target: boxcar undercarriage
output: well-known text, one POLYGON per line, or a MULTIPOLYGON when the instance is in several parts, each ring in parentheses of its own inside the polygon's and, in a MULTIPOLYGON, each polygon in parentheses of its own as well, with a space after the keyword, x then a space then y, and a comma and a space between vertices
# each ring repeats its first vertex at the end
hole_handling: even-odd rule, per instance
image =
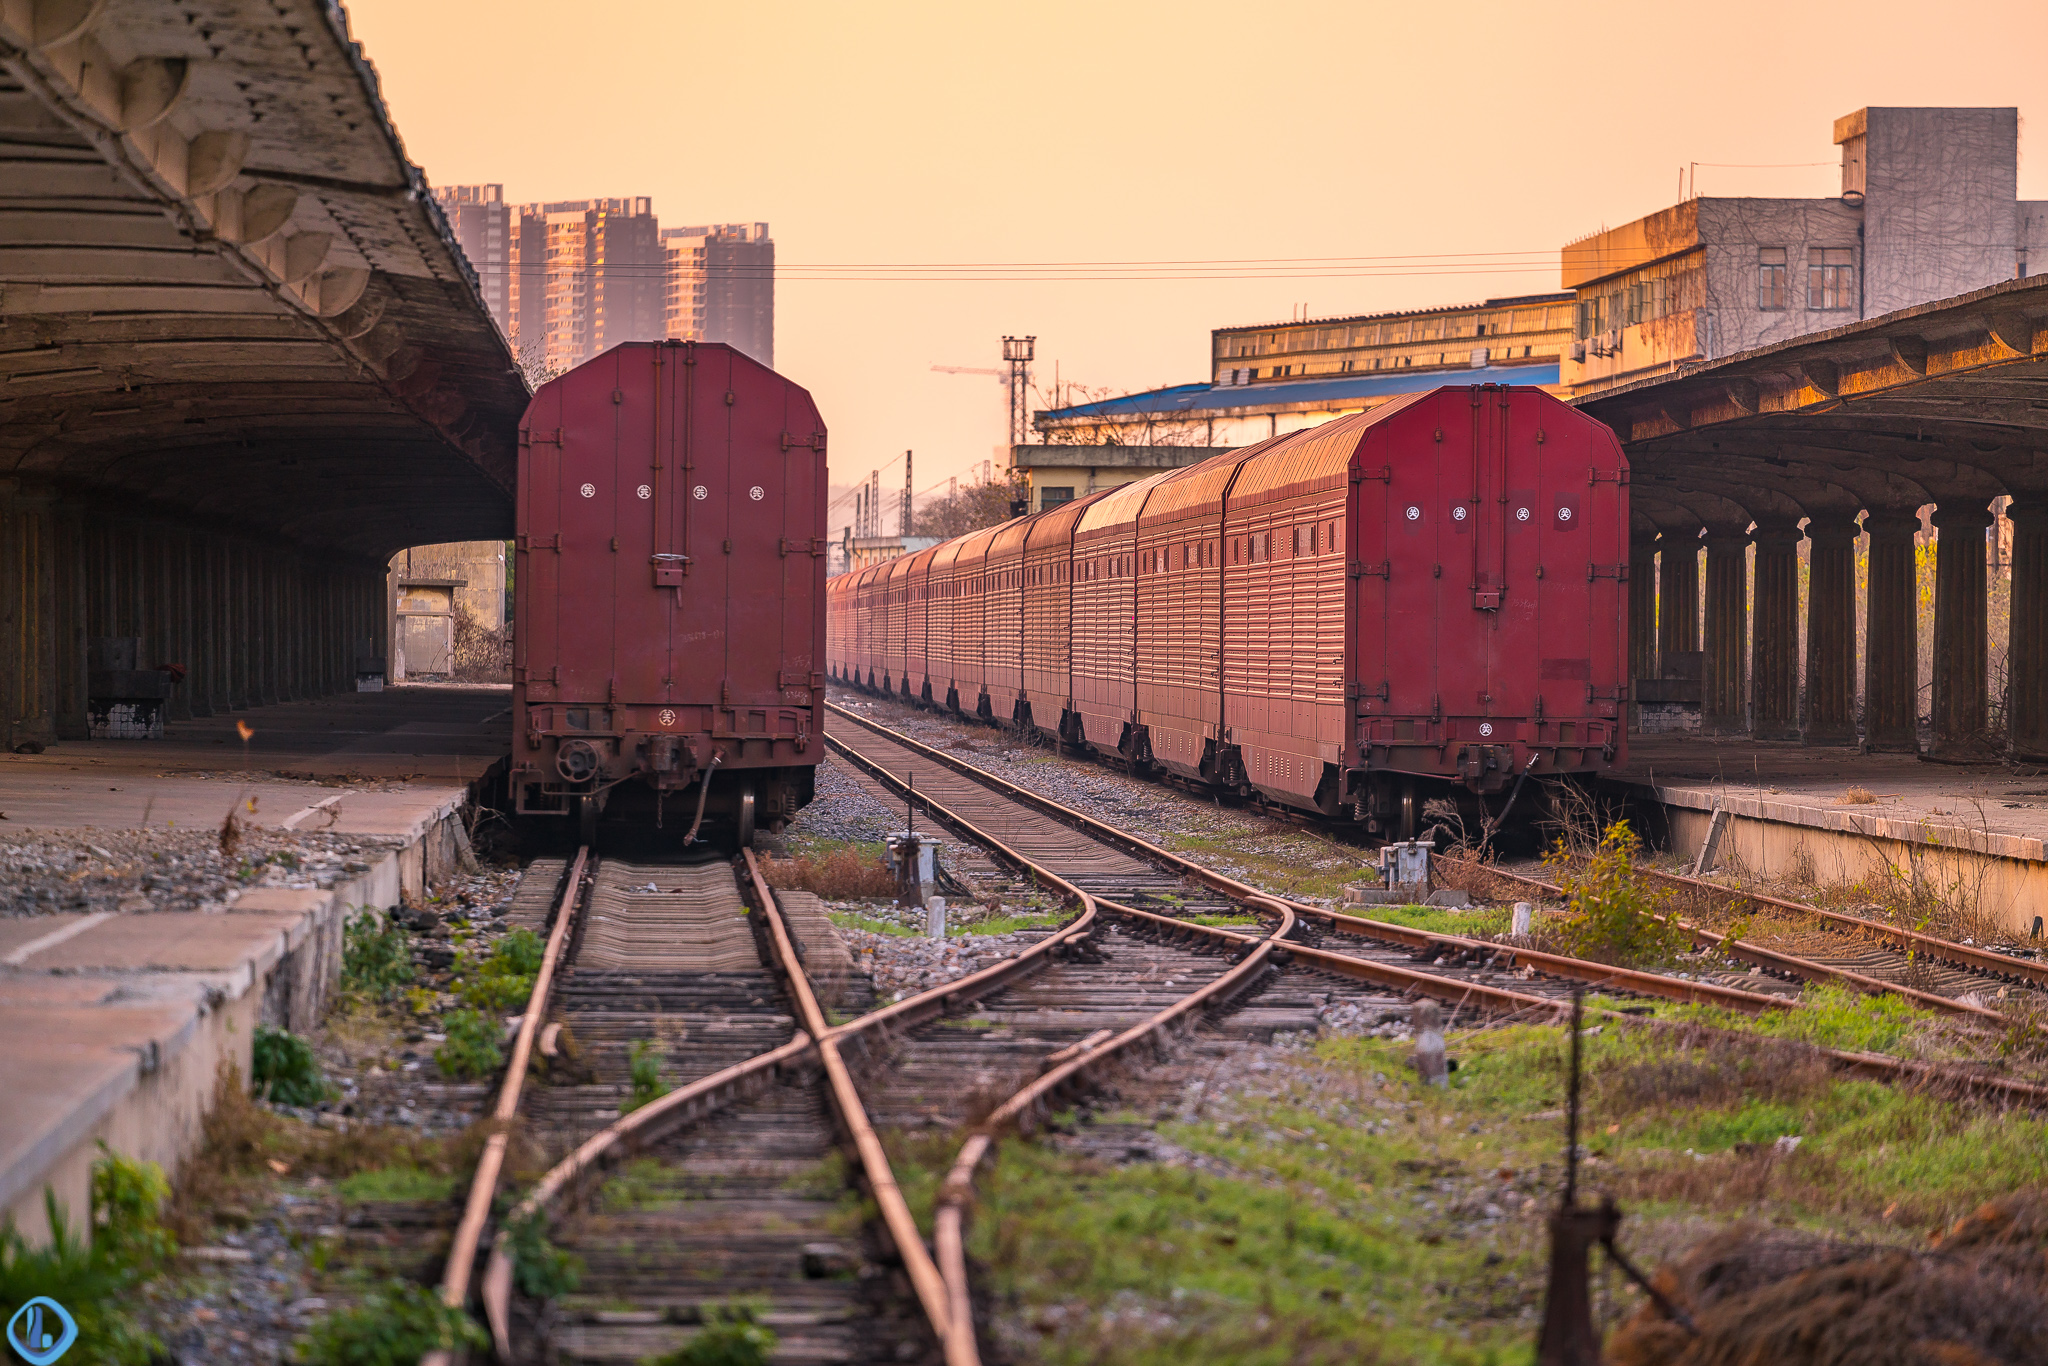
POLYGON ((1439 828, 1450 841, 1477 843, 1487 837, 1531 840, 1537 827, 1554 820, 1560 802, 1598 774, 1598 769, 1536 775, 1515 764, 1511 745, 1466 745, 1454 750, 1460 776, 1325 763, 1314 806, 1250 782, 1238 746, 1207 741, 1198 766, 1164 764, 1153 754, 1144 725, 1125 725, 1116 745, 1094 744, 1086 737, 1078 713, 1066 710, 1053 727, 1036 723, 1028 702, 1018 701, 1009 717, 999 716, 984 693, 964 707, 950 690, 944 699, 934 699, 929 685, 913 691, 907 678, 862 678, 834 677, 841 687, 1000 729, 1025 743, 1050 746, 1063 756, 1087 758, 1124 773, 1202 796, 1255 807, 1274 817, 1337 827, 1352 836, 1380 840, 1410 840, 1439 828))

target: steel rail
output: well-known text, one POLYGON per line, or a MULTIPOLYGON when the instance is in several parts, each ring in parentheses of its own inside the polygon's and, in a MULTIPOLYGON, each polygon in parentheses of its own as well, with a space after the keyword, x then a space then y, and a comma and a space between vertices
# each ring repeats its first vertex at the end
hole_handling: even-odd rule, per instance
MULTIPOLYGON (((1162 864, 1229 897, 1280 900, 1300 916, 1326 923, 1351 933, 1419 949, 1439 945, 1469 952, 1484 952, 1565 979, 1630 990, 1687 1003, 1718 1005, 1751 1012, 1799 1007, 1799 1003, 1764 994, 1459 936, 1442 934, 1352 916, 1278 898, 1212 870, 1142 838, 963 761, 835 704, 827 704, 828 712, 842 716, 900 746, 1115 846, 1162 864)), ((2000 1012, 1737 942, 1728 952, 1749 962, 1792 972, 1809 980, 1833 980, 1868 993, 1896 993, 1929 1008, 2003 1024, 2000 1012)), ((1561 888, 1513 874, 1497 874, 1563 896, 1561 888)), ((1687 932, 1720 946, 1725 938, 1680 922, 1687 932)), ((828 733, 827 744, 842 754, 854 753, 845 741, 828 733)))
MULTIPOLYGON (((547 1207, 580 1180, 635 1145, 656 1141, 690 1122, 708 1116, 741 1094, 745 1084, 800 1058, 815 1044, 812 1036, 800 1030, 785 1044, 730 1066, 672 1091, 606 1126, 548 1172, 507 1215, 506 1224, 530 1218, 547 1207)), ((498 1238, 491 1249, 479 1290, 499 1360, 510 1362, 509 1310, 514 1270, 504 1238, 498 1238)))
MULTIPOLYGON (((1538 1012, 1556 1014, 1569 1009, 1569 1002, 1427 973, 1291 942, 1278 950, 1275 962, 1297 961, 1329 972, 1430 997, 1451 1004, 1455 1010, 1473 1006, 1511 1015, 1538 1012)), ((2036 1107, 2048 1107, 2048 1086, 1979 1073, 1959 1072, 1882 1055, 1797 1044, 1842 1070, 1892 1083, 1913 1082, 1953 1086, 2036 1107)), ((1102 898, 1092 899, 1105 910, 1240 944, 1257 944, 1257 937, 1126 907, 1102 898)), ((1720 1034, 1736 1041, 1757 1042, 1758 1036, 1706 1025, 1661 1020, 1602 1010, 1598 1013, 1619 1025, 1651 1030, 1720 1034)), ((919 790, 914 799, 969 838, 995 847, 999 843, 919 790)), ((911 790, 886 769, 829 737, 827 741, 907 798, 911 790)), ((1239 900, 1304 909, 1248 888, 1251 894, 1239 900)), ((1794 1003, 1766 997, 1776 1009, 1796 1008, 1794 1003)), ((1050 870, 1038 870, 1041 876, 1061 882, 1050 870)), ((1146 842, 1125 834, 1135 848, 1146 842)), ((1026 789, 1015 789, 1027 800, 1035 796, 1026 789)), ((896 734, 875 726, 893 741, 896 734)), ((1103 823, 1082 816, 1091 826, 1103 823)), ((1627 986, 1618 975, 1612 984, 1627 986)), ((1220 883, 1232 880, 1211 874, 1220 883)), ((1006 789, 1016 786, 997 779, 1006 789)))
MULTIPOLYGON (((799 1033, 788 1043, 689 1084, 609 1124, 545 1174, 511 1212, 509 1219, 523 1219, 551 1206, 584 1177, 635 1142, 652 1141, 732 1100, 747 1082, 802 1055, 826 1036, 835 1044, 886 1023, 910 1027, 943 1014, 958 1003, 1001 988, 1045 965, 1061 947, 1088 936, 1098 917, 1093 897, 1054 875, 1047 878, 1083 904, 1078 916, 1027 950, 968 977, 935 986, 841 1026, 799 1033)), ((503 1359, 509 1351, 509 1308, 514 1268, 502 1242, 494 1244, 480 1290, 496 1348, 503 1359)), ((781 914, 750 855, 750 875, 757 897, 772 909, 763 922, 771 927, 771 943, 785 965, 796 962, 781 914)), ((799 980, 812 1008, 806 1022, 821 1027, 824 1020, 799 966, 790 974, 793 996, 799 980)), ((1029 863, 993 839, 988 842, 1024 867, 1029 863)), ((447 1366, 446 1353, 423 1362, 423 1366, 447 1366)), ((887 1188, 897 1189, 891 1175, 887 1188)))
MULTIPOLYGON (((2020 979, 2048 987, 2048 967, 1848 914, 1648 868, 1646 873, 1660 880, 1812 916, 1848 930, 1894 941, 1957 967, 2020 979)), ((827 710, 963 774, 1023 800, 1058 819, 1089 828, 1128 851, 1185 863, 1174 854, 918 741, 900 731, 834 703, 826 703, 827 710)), ((1739 942, 1729 952, 1740 960, 1818 981, 1835 980, 1867 993, 1896 993, 1943 1012, 2004 1019, 1997 1011, 1963 1005, 1952 998, 1921 992, 1842 969, 1739 942)), ((1487 872, 1560 896, 1564 893, 1556 885, 1489 867, 1487 872)), ((1399 933, 1422 933, 1382 922, 1363 921, 1374 928, 1372 936, 1403 942, 1399 933)), ((1683 929, 1718 945, 1723 938, 1682 921, 1683 929)), ((1320 920, 1336 914, 1292 902, 1297 911, 1320 920)), ((1217 890, 1227 890, 1213 881, 1208 883, 1217 890)))
POLYGON ((452 1242, 440 1288, 444 1304, 460 1309, 466 1302, 477 1250, 501 1176, 511 1123, 516 1117, 536 1032, 546 1010, 556 971, 576 913, 576 907, 590 864, 590 846, 581 846, 571 867, 517 1035, 492 1116, 493 1129, 478 1160, 464 1210, 452 1242))
MULTIPOLYGON (((948 1292, 952 1331, 945 1340, 945 1366, 979 1366, 964 1248, 966 1215, 973 1202, 973 1179, 1004 1126, 1018 1123, 1036 1103, 1084 1070, 1191 1010, 1195 1001, 1221 992, 1226 980, 1222 978, 1109 1042, 1084 1048, 1008 1099, 966 1140, 944 1180, 934 1214, 934 1249, 948 1292)), ((1296 924, 1298 907, 1247 887, 1239 901, 1281 919, 1281 927, 1264 938, 1157 914, 1102 898, 1093 898, 1104 911, 1167 931, 1190 934, 1250 949, 1262 961, 1293 962, 1448 1002, 1456 1009, 1473 1005, 1496 1013, 1562 1016, 1570 1002, 1440 976, 1279 940, 1296 924)), ((1953 1076, 1929 1067, 1883 1056, 1816 1047, 1812 1050, 1839 1070, 1889 1081, 1920 1080, 1957 1083, 2035 1105, 2048 1104, 2048 1087, 1990 1077, 1953 1076)), ((983 830, 857 751, 840 745, 842 752, 907 800, 918 800, 933 817, 978 843, 1000 844, 983 830)), ((1727 1032, 1599 1009, 1601 1018, 1657 1032, 1727 1032)), ((1057 873, 1002 846, 1005 856, 1046 880, 1064 883, 1057 873)), ((1736 993, 1779 1009, 1788 1003, 1752 993, 1736 993)), ((1623 985, 1624 970, 1616 969, 1614 985, 1623 985)))
MULTIPOLYGON (((1891 982, 1844 968, 1818 963, 1713 932, 1676 917, 1655 916, 1659 921, 1667 920, 1687 934, 1719 948, 1730 957, 1762 968, 1788 973, 1810 981, 1840 983, 1870 995, 1895 995, 1934 1012, 1967 1016, 2002 1027, 2007 1021, 2001 1012, 1985 1006, 1891 982)), ((1553 897, 1565 898, 1569 894, 1559 885, 1490 867, 1485 870, 1489 875, 1515 881, 1553 897)), ((1798 910, 1796 903, 1780 903, 1798 910)))
MULTIPOLYGON (((1280 924, 1232 968, 1162 1010, 1106 1040, 1053 1054, 1050 1067, 1003 1102, 964 1144, 942 1184, 934 1214, 934 1248, 948 1288, 952 1321, 959 1329, 946 1339, 946 1366, 980 1366, 964 1246, 965 1209, 972 1203, 974 1175, 994 1147, 995 1136, 1013 1126, 1020 1128, 1039 1105, 1068 1083, 1141 1041, 1152 1038, 1201 1009, 1228 1000, 1264 971, 1277 943, 1295 927, 1296 916, 1282 908, 1280 924)), ((1180 927, 1184 922, 1149 915, 1143 917, 1180 927)))
POLYGON ((827 1022, 808 981, 779 908, 751 850, 742 850, 746 871, 771 936, 779 970, 784 973, 803 1020, 817 1045, 837 1111, 854 1145, 884 1225, 912 1283, 913 1289, 941 1344, 949 1337, 949 1302, 944 1283, 924 1243, 838 1046, 840 1041, 827 1022))
POLYGON ((2005 955, 1823 907, 1724 886, 1702 879, 1656 870, 1647 870, 1658 879, 1722 896, 1809 915, 1849 932, 1874 936, 1960 967, 2023 980, 2048 988, 2048 965, 2014 959, 2005 955))
MULTIPOLYGON (((1154 913, 1074 890, 1080 897, 1105 911, 1167 931, 1198 936, 1246 948, 1277 965, 1290 962, 1444 1001, 1457 1010, 1470 1006, 1510 1016, 1564 1016, 1570 1002, 1403 968, 1280 940, 1304 909, 1217 874, 1209 885, 1229 884, 1232 898, 1283 920, 1281 929, 1263 938, 1154 913)), ((934 1217, 934 1245, 947 1288, 953 1332, 944 1339, 946 1366, 979 1366, 964 1250, 964 1219, 973 1197, 972 1178, 993 1147, 995 1133, 1006 1123, 1015 1123, 1056 1087, 1151 1030, 1149 1021, 1104 1044, 1082 1046, 1000 1107, 965 1143, 944 1180, 934 1217)), ((1933 1066, 1874 1054, 1798 1044, 1842 1072, 1885 1081, 1953 1085, 2038 1107, 2048 1105, 2048 1086, 1985 1075, 1947 1072, 1933 1066)), ((935 819, 1047 881, 1072 888, 1056 871, 1030 860, 935 799, 928 790, 917 790, 874 760, 828 735, 828 743, 903 798, 920 802, 935 819)), ((1607 1010, 1595 1010, 1604 1021, 1661 1034, 1714 1034, 1754 1043, 1758 1037, 1701 1025, 1652 1019, 1607 1010)), ((1086 816, 1079 819, 1114 833, 1131 847, 1153 848, 1146 842, 1086 816)), ((1780 1009, 1795 1004, 1753 993, 1735 993, 1780 1009)), ((1627 970, 1609 969, 1613 985, 1626 986, 1627 970)), ((1178 1005, 1168 1010, 1176 1019, 1188 1008, 1178 1005)), ((1024 797, 1036 794, 1002 783, 1024 797)), ((925 994, 943 995, 945 987, 925 994)))

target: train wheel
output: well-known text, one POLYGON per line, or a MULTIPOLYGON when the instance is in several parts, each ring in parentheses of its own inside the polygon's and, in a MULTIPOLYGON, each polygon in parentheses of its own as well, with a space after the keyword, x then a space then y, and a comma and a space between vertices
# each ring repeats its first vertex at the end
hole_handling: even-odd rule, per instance
POLYGON ((1419 810, 1415 786, 1412 779, 1402 783, 1398 824, 1399 840, 1405 842, 1415 839, 1418 827, 1419 810))
POLYGON ((578 840, 581 845, 595 845, 599 805, 595 797, 574 798, 574 816, 578 840))
POLYGON ((756 793, 752 784, 747 784, 742 787, 739 801, 737 843, 740 848, 753 848, 756 829, 756 793))

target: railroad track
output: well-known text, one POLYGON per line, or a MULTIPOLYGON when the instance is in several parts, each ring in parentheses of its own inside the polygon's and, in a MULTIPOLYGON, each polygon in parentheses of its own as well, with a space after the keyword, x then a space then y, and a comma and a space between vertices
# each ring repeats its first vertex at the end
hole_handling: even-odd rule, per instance
MULTIPOLYGON (((1762 1009, 1785 1001, 1718 986, 1543 955, 1505 984, 1498 945, 1478 945, 1365 922, 1282 901, 1218 875, 864 719, 834 711, 860 728, 827 733, 832 748, 899 798, 919 800, 936 820, 1047 882, 1070 890, 1088 909, 1136 933, 1182 933, 1219 951, 1264 949, 1269 954, 1258 979, 1238 984, 1233 994, 1257 993, 1248 1004, 1235 1005, 1221 1029, 1229 1030, 1257 1010, 1281 1019, 1288 1006, 1326 1001, 1334 994, 1380 1005, 1386 1019, 1404 1016, 1416 996, 1428 996, 1496 1018, 1559 1018, 1575 988, 1591 982, 1616 995, 1632 992, 1762 1009), (1148 876, 1187 879, 1270 922, 1267 936, 1194 923, 1067 884, 1059 869, 1080 832, 1152 869, 1103 868, 1101 851, 1086 852, 1087 875, 1130 884, 1148 876), (1410 950, 1406 964, 1390 951, 1335 950, 1305 942, 1319 922, 1342 932, 1395 936, 1390 942, 1410 950)), ((1042 1077, 1021 1086, 972 1128, 944 1183, 935 1223, 935 1246, 947 1281, 955 1330, 943 1335, 948 1366, 971 1366, 979 1360, 975 1338, 961 1326, 971 1321, 972 1299, 964 1253, 964 1226, 973 1201, 973 1180, 1000 1134, 1028 1127, 1060 1090, 1166 1026, 1150 1019, 1091 1046, 1087 1039, 1048 1057, 1042 1077)), ((1995 1076, 1950 1077, 1935 1068, 1876 1055, 1815 1049, 1839 1069, 1896 1083, 1943 1080, 2035 1106, 2048 1105, 2048 1088, 1995 1076)), ((972 1097, 954 1100, 950 1111, 935 1109, 921 1092, 912 1113, 882 1097, 879 1110, 901 1121, 972 1121, 980 1107, 972 1097)), ((985 1002, 975 1007, 988 1035, 1011 1036, 1015 1028, 985 1002)), ((927 1045, 932 1059, 944 1055, 956 1078, 972 1066, 960 1042, 941 1050, 927 1045)), ((1670 1028, 1623 1012, 1600 1012, 1617 1022, 1641 1028, 1670 1028)), ((1166 1013, 1192 1023, 1199 1009, 1179 1003, 1166 1013)), ((1220 992, 1209 1009, 1230 1005, 1230 993, 1220 992)), ((1130 902, 1153 886, 1127 887, 1130 902)))
MULTIPOLYGON (((567 873, 536 995, 522 1022, 496 1113, 571 1151, 501 1221, 480 1286, 500 1359, 630 1363, 672 1347, 722 1306, 737 1303, 779 1332, 793 1361, 980 1360, 965 1240, 976 1175, 1003 1134, 1028 1130, 1068 1093, 1175 1033, 1200 1027, 1205 1047, 1316 1027, 1320 1008, 1340 999, 1383 1021, 1405 1019, 1417 997, 1435 997, 1469 1019, 1557 1019, 1579 988, 1762 1009, 1785 1002, 1765 993, 1379 925, 1270 897, 857 717, 861 726, 828 736, 836 750, 887 790, 1074 907, 1075 915, 1012 958, 881 1008, 829 960, 835 941, 814 902, 768 889, 751 854, 732 870, 595 862, 586 850, 567 873), (518 1295, 507 1227, 538 1216, 589 1267, 583 1287, 551 1304, 518 1295), (928 1246, 899 1191, 890 1159, 932 1130, 967 1135, 940 1189, 928 1246), (674 1090, 623 1116, 637 1043, 668 1047, 674 1090), (831 1174, 831 1153, 845 1154, 880 1216, 864 1226, 831 1174), (537 1050, 546 1061, 547 1084, 524 1088, 525 1060, 537 1050), (813 976, 841 990, 826 1015, 813 976)), ((449 1303, 467 1303, 505 1152, 502 1133, 487 1144, 443 1284, 449 1303)), ((1890 1081, 1943 1080, 2031 1105, 2048 1105, 2048 1088, 1862 1054, 1815 1049, 1841 1069, 1890 1081)), ((1623 1011, 1608 1017, 1637 1027, 1668 1028, 1623 1011)))
MULTIPOLYGON (((1982 999, 2013 983, 2048 990, 2048 966, 1841 913, 1655 871, 1651 876, 1687 894, 1770 908, 1808 917, 1818 937, 1818 952, 1792 953, 1749 942, 1730 942, 1701 926, 1686 926, 1696 939, 1757 970, 1747 975, 1706 969, 1681 979, 1668 974, 1629 975, 1612 968, 1517 949, 1514 956, 1522 965, 1596 984, 1675 999, 1709 999, 1717 993, 1688 994, 1693 981, 1787 1004, 1805 982, 1826 982, 1869 994, 1896 994, 1924 1008, 2002 1026, 2004 1015, 1982 999)), ((883 742, 882 759, 914 774, 918 786, 934 781, 933 770, 942 768, 964 783, 1029 806, 1055 824, 1139 853, 1157 867, 1173 868, 1214 887, 1220 882, 1200 866, 838 705, 829 704, 831 718, 858 726, 858 732, 834 728, 827 740, 843 748, 855 732, 883 742)), ((1292 902, 1294 911, 1333 934, 1430 952, 1436 947, 1450 961, 1500 953, 1502 946, 1445 935, 1434 935, 1292 902)), ((1564 890, 1555 884, 1489 867, 1485 873, 1545 899, 1562 898, 1564 890)), ((1742 1009, 1762 1008, 1757 1001, 1725 996, 1716 1002, 1742 1009)), ((1248 890, 1232 883, 1229 896, 1248 890)), ((978 800, 963 796, 972 811, 978 800)))

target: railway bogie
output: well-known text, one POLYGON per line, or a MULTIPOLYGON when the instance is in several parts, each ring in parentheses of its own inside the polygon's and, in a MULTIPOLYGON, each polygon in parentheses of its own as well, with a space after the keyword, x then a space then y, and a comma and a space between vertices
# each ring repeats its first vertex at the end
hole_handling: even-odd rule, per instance
POLYGON ((1535 388, 1479 385, 1442 388, 1145 479, 831 581, 828 673, 844 683, 1024 729, 1127 765, 1284 808, 1358 822, 1370 832, 1414 833, 1431 797, 1453 797, 1482 820, 1511 803, 1522 784, 1593 776, 1623 761, 1626 697, 1627 463, 1611 430, 1535 388))

